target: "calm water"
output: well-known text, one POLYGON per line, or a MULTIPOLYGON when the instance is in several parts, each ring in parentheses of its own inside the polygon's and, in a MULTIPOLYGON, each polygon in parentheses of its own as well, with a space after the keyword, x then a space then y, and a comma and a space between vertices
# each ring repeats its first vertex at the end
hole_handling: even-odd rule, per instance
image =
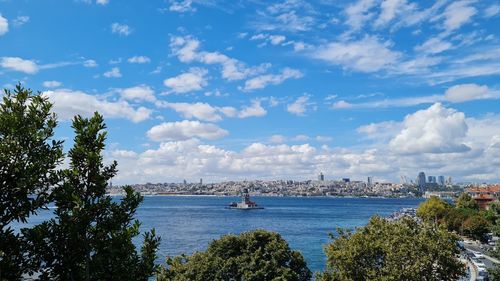
MULTIPOLYGON (((146 230, 154 227, 162 239, 159 255, 162 261, 166 256, 179 255, 205 249, 210 241, 228 233, 239 233, 243 231, 260 228, 279 232, 289 243, 291 247, 300 251, 304 256, 311 270, 318 271, 323 269, 325 262, 325 256, 322 248, 329 240, 329 234, 339 227, 352 228, 366 224, 370 217, 376 214, 385 216, 402 208, 416 206, 423 200, 419 199, 344 198, 303 198, 281 197, 258 197, 252 198, 266 209, 246 211, 225 209, 226 204, 240 199, 228 197, 182 197, 152 196, 146 197, 137 214, 137 218, 142 222, 142 228, 146 230)), ((30 221, 36 223, 47 218, 51 214, 41 214, 30 221)))

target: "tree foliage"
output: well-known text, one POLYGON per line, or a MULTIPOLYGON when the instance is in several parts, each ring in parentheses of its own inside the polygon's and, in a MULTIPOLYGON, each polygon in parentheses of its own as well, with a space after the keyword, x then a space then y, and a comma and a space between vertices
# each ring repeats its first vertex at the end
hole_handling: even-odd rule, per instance
POLYGON ((167 266, 162 268, 158 274, 156 281, 164 281, 177 280, 181 281, 230 280, 260 281, 273 280, 280 280, 301 281, 310 280, 311 274, 301 254, 290 249, 287 243, 279 234, 260 230, 256 230, 236 235, 226 235, 221 238, 210 243, 206 252, 196 252, 191 256, 180 256, 167 259, 167 266))
POLYGON ((459 197, 456 202, 456 208, 470 209, 479 210, 479 206, 475 200, 469 195, 467 193, 463 192, 459 197))
POLYGON ((56 116, 51 112, 52 104, 44 97, 18 85, 13 92, 6 89, 0 106, 0 259, 0 280, 16 280, 21 278, 24 263, 22 238, 15 233, 9 225, 14 222, 26 223, 28 217, 47 204, 49 188, 59 180, 56 169, 63 156, 62 149, 62 141, 54 140, 54 129, 57 125, 56 116))
POLYGON ((417 210, 417 215, 423 220, 427 222, 435 222, 435 223, 439 222, 444 218, 452 206, 446 202, 438 197, 433 196, 421 204, 420 204, 417 210))
POLYGON ((96 113, 91 119, 75 116, 72 127, 75 131, 74 146, 69 150, 70 168, 63 171, 62 182, 54 188, 52 195, 56 206, 54 218, 24 232, 30 243, 33 267, 41 274, 39 280, 148 280, 155 270, 154 263, 159 240, 155 235, 154 231, 144 234, 144 243, 139 254, 131 239, 139 234, 140 223, 134 219, 135 212, 143 198, 129 187, 125 188, 126 194, 119 203, 105 193, 108 182, 117 172, 117 163, 113 162, 108 166, 104 166, 102 153, 105 147, 106 132, 102 116, 96 113))
POLYGON ((455 257, 459 252, 457 245, 458 237, 450 233, 446 229, 429 224, 420 225, 411 219, 405 219, 393 222, 374 216, 366 226, 358 229, 355 233, 344 230, 339 230, 339 236, 325 247, 327 258, 327 267, 326 271, 317 275, 318 280, 328 281, 333 280, 339 281, 386 280, 404 280, 408 281, 433 280, 456 280, 465 273, 464 265, 455 257))

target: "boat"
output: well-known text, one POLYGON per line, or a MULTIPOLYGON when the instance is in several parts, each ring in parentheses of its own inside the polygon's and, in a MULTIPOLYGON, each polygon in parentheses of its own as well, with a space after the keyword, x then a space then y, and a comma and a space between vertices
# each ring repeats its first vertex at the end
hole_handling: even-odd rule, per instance
POLYGON ((264 209, 264 208, 259 206, 256 202, 251 201, 249 196, 248 189, 245 188, 242 193, 241 198, 241 202, 232 202, 229 206, 230 209, 251 210, 254 209, 264 209))

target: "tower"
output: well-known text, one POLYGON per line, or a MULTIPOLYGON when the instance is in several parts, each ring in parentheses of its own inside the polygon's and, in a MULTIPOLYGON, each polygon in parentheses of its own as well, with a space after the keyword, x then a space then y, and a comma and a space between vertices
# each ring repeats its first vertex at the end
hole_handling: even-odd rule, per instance
POLYGON ((420 172, 418 175, 416 182, 417 182, 417 185, 420 191, 423 192, 425 191, 426 181, 426 177, 424 172, 420 172))
POLYGON ((324 181, 324 175, 321 171, 318 176, 318 181, 324 181))

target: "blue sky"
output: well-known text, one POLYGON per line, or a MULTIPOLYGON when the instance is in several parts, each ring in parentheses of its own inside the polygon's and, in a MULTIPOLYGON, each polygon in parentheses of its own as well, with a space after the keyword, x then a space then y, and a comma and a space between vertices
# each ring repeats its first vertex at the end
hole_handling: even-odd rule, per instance
POLYGON ((1 0, 0 6, 0 83, 5 88, 11 88, 19 81, 28 87, 41 92, 52 100, 61 123, 56 137, 65 139, 67 148, 71 146, 72 133, 69 120, 76 114, 87 116, 97 110, 105 116, 109 132, 106 160, 118 159, 120 171, 116 183, 196 181, 202 176, 206 182, 249 179, 312 179, 322 171, 328 180, 346 177, 363 180, 370 175, 381 181, 399 182, 401 175, 413 180, 420 170, 432 175, 452 176, 456 181, 498 182, 500 173, 500 40, 500 3, 493 1, 419 1, 397 0, 323 1, 125 1, 105 0, 59 1, 1 0))

